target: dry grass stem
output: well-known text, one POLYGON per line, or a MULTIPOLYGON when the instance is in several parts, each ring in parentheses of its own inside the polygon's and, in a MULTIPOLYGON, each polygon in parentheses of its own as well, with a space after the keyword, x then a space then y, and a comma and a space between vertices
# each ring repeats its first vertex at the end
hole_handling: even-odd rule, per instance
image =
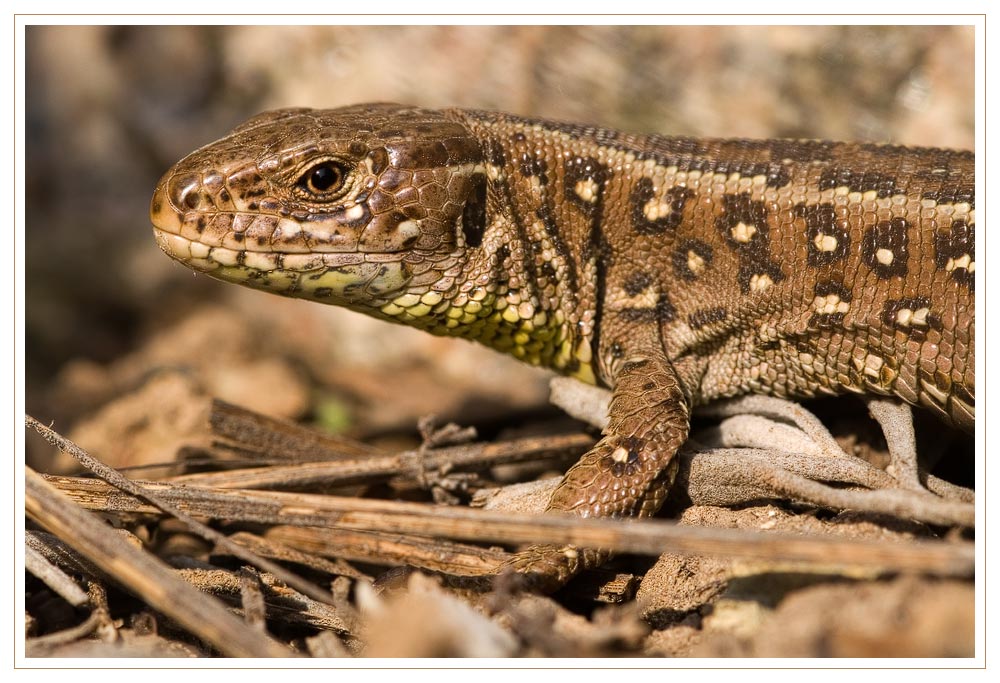
MULTIPOLYGON (((521 543, 569 544, 625 552, 658 555, 664 552, 735 557, 766 558, 777 561, 876 566, 891 570, 923 571, 936 574, 969 576, 974 568, 973 544, 915 541, 906 544, 876 543, 824 537, 809 537, 765 532, 757 533, 723 529, 683 527, 661 520, 628 520, 581 519, 573 517, 523 515, 391 501, 269 491, 236 491, 177 486, 165 483, 144 484, 161 499, 193 515, 236 521, 338 528, 516 544, 521 543)), ((159 514, 159 509, 93 480, 54 477, 49 480, 84 507, 108 512, 159 514)))
POLYGON ((235 657, 289 657, 293 654, 288 648, 251 629, 219 603, 212 600, 177 578, 172 570, 150 554, 129 544, 95 516, 81 509, 32 470, 26 467, 26 512, 38 523, 56 535, 147 603, 223 653, 235 657))

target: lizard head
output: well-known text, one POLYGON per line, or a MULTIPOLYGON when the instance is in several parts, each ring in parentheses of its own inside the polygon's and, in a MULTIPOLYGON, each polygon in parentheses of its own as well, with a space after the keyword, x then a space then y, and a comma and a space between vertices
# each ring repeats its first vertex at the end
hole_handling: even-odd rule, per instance
POLYGON ((240 125, 227 136, 188 155, 162 177, 152 199, 150 212, 157 243, 168 255, 190 267, 221 279, 276 293, 342 305, 383 316, 381 309, 404 297, 432 306, 448 296, 468 245, 475 245, 486 224, 486 185, 480 145, 464 126, 436 112, 402 105, 377 104, 330 110, 284 109, 261 114, 240 125))

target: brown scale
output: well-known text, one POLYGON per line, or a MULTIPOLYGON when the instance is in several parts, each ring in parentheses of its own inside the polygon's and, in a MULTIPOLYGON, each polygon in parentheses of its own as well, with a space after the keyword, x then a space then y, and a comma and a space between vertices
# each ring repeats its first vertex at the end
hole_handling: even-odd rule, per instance
MULTIPOLYGON (((974 158, 970 152, 823 141, 694 139, 633 134, 482 111, 422 109, 397 105, 361 105, 337 110, 284 110, 261 115, 178 163, 160 182, 150 206, 158 243, 170 256, 219 278, 272 291, 342 305, 439 334, 464 336, 613 390, 608 427, 602 440, 569 471, 551 498, 550 509, 605 516, 649 515, 659 508, 674 477, 676 451, 686 439, 691 408, 712 399, 752 392, 794 397, 853 392, 894 395, 968 431, 974 425, 974 158)), ((601 552, 544 547, 523 552, 511 564, 544 588, 552 588, 604 557, 601 552)))

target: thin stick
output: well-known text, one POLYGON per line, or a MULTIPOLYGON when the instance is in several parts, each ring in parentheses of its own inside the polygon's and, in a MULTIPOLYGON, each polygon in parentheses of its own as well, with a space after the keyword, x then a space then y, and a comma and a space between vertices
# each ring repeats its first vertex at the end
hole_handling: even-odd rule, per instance
POLYGON ((332 604, 334 596, 298 576, 276 563, 261 557, 233 542, 225 535, 207 526, 155 496, 148 488, 138 485, 115 470, 92 457, 84 449, 45 426, 30 416, 25 416, 26 424, 32 427, 48 442, 63 452, 69 454, 102 479, 117 488, 132 495, 146 500, 166 513, 173 516, 183 523, 194 533, 226 550, 230 554, 269 572, 300 592, 320 601, 332 604))
POLYGON ((36 549, 26 544, 25 551, 25 569, 42 581, 55 592, 76 608, 82 606, 88 602, 88 596, 72 579, 60 569, 51 563, 36 549))
POLYGON ((438 572, 470 576, 487 575, 493 573, 511 555, 505 551, 436 539, 391 533, 283 525, 270 528, 267 532, 267 538, 304 551, 348 560, 396 566, 408 565, 438 572))
POLYGON ((147 603, 226 655, 236 657, 293 657, 292 651, 251 628, 228 611, 225 606, 179 579, 172 569, 150 554, 132 546, 93 515, 82 510, 48 483, 41 475, 26 467, 25 507, 30 516, 147 603))
MULTIPOLYGON (((623 520, 589 519, 553 515, 535 516, 411 503, 283 492, 206 489, 151 482, 145 485, 163 499, 195 515, 238 521, 336 528, 464 539, 481 542, 565 544, 652 555, 668 552, 685 555, 706 555, 808 562, 823 565, 858 565, 950 575, 968 576, 974 572, 974 545, 966 542, 910 541, 903 543, 871 542, 841 538, 683 526, 660 520, 623 520)), ((52 477, 51 481, 85 507, 119 513, 158 514, 158 510, 134 498, 113 492, 105 484, 86 479, 52 477)))
POLYGON ((64 630, 26 640, 26 646, 29 651, 26 656, 37 656, 48 650, 77 641, 91 634, 101 626, 107 615, 95 609, 85 621, 78 625, 64 630))
POLYGON ((423 455, 418 451, 408 451, 394 455, 305 463, 182 475, 169 478, 168 481, 206 487, 250 489, 277 489, 304 488, 317 485, 340 486, 381 481, 405 474, 415 479, 419 472, 449 466, 453 471, 484 469, 495 465, 536 460, 568 452, 580 453, 593 445, 594 437, 579 433, 559 436, 533 437, 498 443, 470 444, 432 450, 423 455))
POLYGON ((312 460, 333 460, 349 457, 380 455, 380 450, 360 442, 315 431, 294 423, 262 415, 214 398, 209 420, 212 430, 216 435, 246 444, 253 444, 256 450, 270 454, 282 454, 287 459, 312 460))

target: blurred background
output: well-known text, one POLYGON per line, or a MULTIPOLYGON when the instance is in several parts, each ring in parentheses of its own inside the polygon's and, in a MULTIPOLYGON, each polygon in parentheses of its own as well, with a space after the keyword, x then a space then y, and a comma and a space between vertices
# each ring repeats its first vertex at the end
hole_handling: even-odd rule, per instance
MULTIPOLYGON (((27 410, 117 466, 170 460, 178 444, 201 435, 208 397, 216 396, 271 415, 315 422, 327 429, 365 435, 412 431, 417 417, 430 413, 489 429, 545 404, 546 374, 465 342, 441 339, 330 307, 268 295, 196 276, 158 252, 146 213, 157 178, 181 157, 261 110, 287 106, 331 107, 369 101, 491 108, 630 130, 701 136, 798 137, 865 140, 965 148, 973 147, 974 63, 973 28, 956 26, 674 27, 312 26, 308 27, 38 26, 27 28, 26 388, 27 410)), ((64 466, 31 438, 27 463, 49 472, 64 466)))

